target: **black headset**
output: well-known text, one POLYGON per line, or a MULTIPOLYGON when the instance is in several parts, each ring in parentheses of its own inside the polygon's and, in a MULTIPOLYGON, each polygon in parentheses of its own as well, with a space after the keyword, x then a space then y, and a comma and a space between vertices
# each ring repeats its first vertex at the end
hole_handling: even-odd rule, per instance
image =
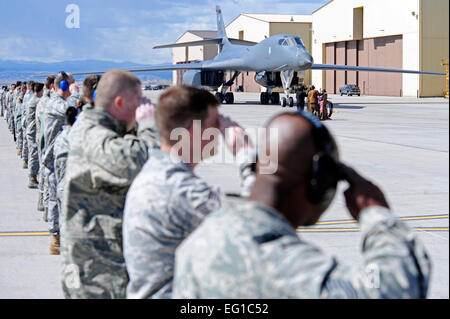
POLYGON ((319 152, 313 156, 312 165, 307 177, 307 198, 312 204, 329 207, 335 196, 338 182, 342 179, 339 164, 331 155, 332 151, 337 151, 337 147, 334 139, 326 127, 314 116, 310 113, 301 111, 294 113, 296 114, 309 122, 312 126, 312 133, 315 144, 319 152))

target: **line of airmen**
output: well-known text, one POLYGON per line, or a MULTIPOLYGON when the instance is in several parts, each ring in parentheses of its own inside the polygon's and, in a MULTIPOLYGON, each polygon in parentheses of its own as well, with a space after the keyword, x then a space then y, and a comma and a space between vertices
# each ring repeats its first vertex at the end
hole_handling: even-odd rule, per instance
MULTIPOLYGON (((52 236, 51 251, 62 255, 62 286, 66 298, 364 298, 426 298, 432 262, 421 242, 413 232, 392 213, 384 195, 379 188, 339 161, 339 153, 333 137, 322 123, 308 112, 283 113, 272 118, 266 126, 268 136, 255 146, 240 125, 219 113, 220 102, 208 92, 190 87, 173 87, 162 94, 156 106, 142 96, 141 83, 137 77, 125 71, 113 70, 101 77, 93 76, 85 79, 81 99, 76 93, 73 78, 64 72, 48 78, 41 97, 41 85, 34 84, 32 100, 26 98, 27 112, 41 121, 38 143, 39 183, 44 179, 43 204, 47 209, 52 236), (314 225, 331 204, 341 180, 350 184, 344 195, 349 213, 361 223, 363 265, 346 265, 300 238, 296 231, 297 227, 314 225), (195 167, 204 160, 217 154, 218 136, 223 136, 224 145, 234 156, 239 167, 241 186, 241 195, 229 197, 194 173, 195 167), (258 147, 276 156, 267 164, 258 159, 258 147), (275 173, 263 173, 267 165, 276 165, 275 173), (278 142, 273 144, 272 129, 277 132, 278 142), (70 106, 78 100, 78 108, 70 106), (37 101, 36 111, 30 110, 37 101)), ((13 134, 20 135, 17 120, 27 91, 20 86, 0 95, 13 134)), ((33 142, 28 144, 29 155, 35 147, 33 142)), ((24 125, 33 131, 32 121, 24 125)), ((35 182, 30 172, 30 186, 35 182)))
MULTIPOLYGON (((49 232, 51 232, 50 255, 60 255, 60 233, 59 220, 61 196, 57 196, 57 190, 62 188, 62 178, 56 178, 61 174, 60 170, 54 168, 60 168, 60 163, 56 162, 54 154, 58 154, 59 148, 66 129, 66 113, 69 107, 76 108, 80 97, 78 87, 73 78, 70 74, 61 73, 57 77, 49 76, 44 83, 30 81, 26 82, 19 81, 11 85, 2 87, 0 95, 1 114, 5 117, 16 144, 18 155, 23 161, 23 168, 29 170, 29 179, 28 188, 39 190, 37 210, 43 212, 43 220, 48 223, 49 232), (60 86, 58 91, 55 85, 56 80, 65 84, 60 86)), ((68 115, 74 114, 73 109, 68 115)))

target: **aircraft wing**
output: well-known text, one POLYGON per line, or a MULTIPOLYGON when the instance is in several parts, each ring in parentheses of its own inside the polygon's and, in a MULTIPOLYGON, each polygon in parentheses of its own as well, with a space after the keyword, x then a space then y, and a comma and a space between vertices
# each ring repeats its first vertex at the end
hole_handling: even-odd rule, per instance
POLYGON ((441 75, 447 75, 444 73, 437 72, 417 71, 409 70, 393 69, 383 68, 363 67, 355 66, 339 65, 317 64, 313 64, 311 68, 313 70, 333 70, 340 71, 338 70, 345 71, 358 71, 381 72, 386 72, 401 73, 418 74, 441 75))
MULTIPOLYGON (((152 49, 174 48, 181 47, 185 47, 200 46, 214 44, 222 44, 223 39, 221 38, 215 38, 213 39, 207 39, 198 41, 194 41, 181 43, 176 43, 164 45, 156 46, 152 49)), ((234 39, 229 39, 229 40, 232 44, 241 45, 252 46, 257 44, 254 42, 244 40, 234 39)))
MULTIPOLYGON (((146 72, 161 71, 184 70, 202 70, 204 62, 197 62, 195 63, 171 64, 163 64, 159 65, 151 66, 147 68, 145 67, 138 69, 126 69, 125 71, 133 73, 146 72)), ((80 75, 98 75, 103 74, 109 71, 109 70, 105 71, 96 71, 76 72, 71 74, 75 76, 80 75)), ((44 75, 38 75, 32 76, 38 78, 43 78, 49 76, 50 74, 44 75)))

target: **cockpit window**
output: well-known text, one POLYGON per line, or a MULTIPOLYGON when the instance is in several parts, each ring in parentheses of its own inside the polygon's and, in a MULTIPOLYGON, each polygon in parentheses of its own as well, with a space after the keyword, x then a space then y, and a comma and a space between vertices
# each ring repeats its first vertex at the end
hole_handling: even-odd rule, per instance
POLYGON ((298 46, 304 47, 304 45, 302 41, 299 37, 286 37, 288 38, 280 39, 278 43, 278 44, 282 46, 290 46, 288 47, 294 46, 298 46))
POLYGON ((295 39, 296 43, 302 47, 304 47, 304 43, 303 42, 299 37, 295 37, 295 39))

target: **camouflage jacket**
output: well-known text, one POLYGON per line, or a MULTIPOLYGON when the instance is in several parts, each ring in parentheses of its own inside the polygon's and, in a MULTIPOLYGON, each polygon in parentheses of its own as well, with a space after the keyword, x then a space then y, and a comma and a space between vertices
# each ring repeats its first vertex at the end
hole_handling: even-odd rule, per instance
POLYGON ((64 125, 62 130, 57 136, 55 141, 54 150, 54 161, 55 175, 57 183, 57 188, 59 192, 62 192, 64 187, 64 181, 67 161, 69 150, 68 135, 72 126, 64 125))
POLYGON ((22 129, 22 115, 23 101, 24 95, 23 97, 22 92, 17 98, 16 100, 14 117, 15 117, 16 128, 16 132, 21 131, 22 129))
POLYGON ((45 151, 42 161, 43 165, 51 169, 53 168, 54 160, 54 145, 56 137, 61 130, 65 122, 67 106, 67 102, 65 101, 63 97, 58 94, 54 94, 49 101, 46 106, 44 113, 44 129, 45 151))
POLYGON ((126 195, 132 182, 147 161, 149 154, 149 148, 159 147, 159 139, 153 119, 147 119, 141 122, 136 136, 125 134, 126 125, 116 120, 105 111, 98 108, 86 108, 80 115, 68 134, 69 148, 62 205, 61 224, 61 251, 63 258, 63 285, 66 296, 73 298, 125 298, 128 280, 122 248, 122 221, 126 195))
POLYGON ((50 92, 46 89, 44 89, 44 93, 42 97, 40 99, 36 107, 36 129, 37 127, 36 137, 37 141, 38 149, 43 152, 45 149, 44 134, 44 112, 47 104, 50 100, 50 92))
POLYGON ((72 107, 77 108, 77 105, 78 101, 81 97, 82 96, 78 93, 75 93, 71 95, 67 100, 68 107, 72 107))
POLYGON ((27 117, 29 105, 29 103, 34 95, 34 94, 29 91, 27 91, 24 96, 23 99, 23 103, 21 113, 22 111, 22 126, 25 131, 27 127, 27 117))
POLYGON ((34 95, 29 99, 28 105, 28 109, 26 118, 27 128, 27 134, 29 133, 34 136, 35 136, 36 132, 36 108, 39 101, 39 99, 36 95, 32 94, 34 95))
MULTIPOLYGON (((174 266, 175 250, 184 239, 198 227, 207 215, 220 207, 223 196, 219 188, 208 185, 205 181, 195 175, 190 166, 177 157, 156 149, 141 172, 133 183, 127 196, 124 221, 124 253, 130 280, 127 290, 127 298, 134 299, 152 298, 157 299, 162 298, 166 299, 171 297, 174 266)), ((241 178, 246 179, 253 179, 253 174, 242 174, 251 164, 244 163, 241 167, 241 178)), ((247 187, 252 187, 252 183, 242 182, 247 187)))
POLYGON ((318 247, 299 238, 296 231, 282 215, 267 207, 246 200, 235 200, 227 203, 225 207, 210 216, 179 248, 176 253, 176 270, 174 282, 174 298, 251 299, 267 299, 290 298, 297 299, 338 298, 426 298, 430 273, 430 261, 422 244, 415 234, 388 210, 380 207, 371 207, 360 213, 360 219, 362 246, 363 266, 346 265, 321 251, 318 247))

